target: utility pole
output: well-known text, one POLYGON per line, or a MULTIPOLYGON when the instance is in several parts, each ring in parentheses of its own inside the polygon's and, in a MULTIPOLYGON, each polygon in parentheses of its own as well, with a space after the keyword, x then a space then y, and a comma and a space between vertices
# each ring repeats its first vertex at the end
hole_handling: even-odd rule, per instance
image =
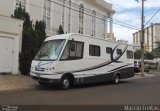
POLYGON ((141 76, 144 77, 144 1, 146 0, 142 0, 142 16, 141 20, 142 18, 141 31, 141 76))
MULTIPOLYGON (((144 1, 145 1, 147 0, 142 0, 142 14, 141 12, 142 16, 141 14, 141 21, 142 19, 141 24, 141 76, 144 77, 144 1)), ((135 0, 138 2, 139 2, 139 0, 135 0)))

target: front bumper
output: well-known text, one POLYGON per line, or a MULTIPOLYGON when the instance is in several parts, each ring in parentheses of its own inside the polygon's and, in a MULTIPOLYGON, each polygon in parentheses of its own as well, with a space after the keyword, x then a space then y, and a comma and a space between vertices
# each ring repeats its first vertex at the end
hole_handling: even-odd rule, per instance
POLYGON ((40 77, 32 76, 33 79, 39 82, 45 83, 49 84, 54 85, 60 84, 60 79, 49 79, 40 77))
POLYGON ((62 74, 43 74, 32 72, 30 74, 33 79, 40 82, 52 84, 60 84, 60 79, 61 81, 62 74))

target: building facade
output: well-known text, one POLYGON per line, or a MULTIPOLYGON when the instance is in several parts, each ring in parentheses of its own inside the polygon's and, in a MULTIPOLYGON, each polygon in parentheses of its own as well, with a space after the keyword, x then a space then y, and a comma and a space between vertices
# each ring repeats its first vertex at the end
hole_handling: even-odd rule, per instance
POLYGON ((1 0, 0 5, 0 50, 1 54, 0 61, 0 73, 5 73, 3 72, 17 74, 19 73, 19 52, 21 52, 22 41, 22 37, 23 21, 12 18, 10 16, 14 14, 14 10, 21 4, 22 8, 24 8, 29 14, 34 24, 36 20, 43 20, 46 24, 46 32, 48 36, 57 34, 57 31, 60 25, 63 27, 65 33, 79 33, 93 36, 94 37, 111 40, 111 41, 115 41, 117 39, 114 37, 113 28, 112 17, 115 12, 114 12, 112 8, 112 4, 107 3, 103 0, 1 0))
MULTIPOLYGON (((144 50, 148 52, 152 52, 154 48, 155 50, 156 46, 156 41, 160 41, 160 23, 154 23, 156 24, 151 24, 151 25, 144 29, 144 50)), ((141 31, 139 31, 133 34, 133 44, 136 46, 140 46, 141 42, 141 31)))
POLYGON ((23 23, 23 21, 22 20, 14 19, 10 17, 2 15, 0 15, 0 73, 7 73, 18 74, 19 72, 19 52, 21 52, 22 35, 23 23))
POLYGON ((101 38, 110 39, 115 39, 110 35, 114 35, 113 30, 112 15, 115 13, 112 8, 112 4, 110 4, 103 0, 4 0, 2 6, 3 8, 4 6, 4 10, 2 10, 4 14, 9 16, 13 14, 14 13, 14 9, 19 6, 20 2, 21 3, 23 8, 25 8, 27 12, 29 12, 30 16, 33 21, 33 23, 37 20, 44 20, 46 24, 46 32, 48 36, 56 34, 58 29, 61 24, 63 28, 65 33, 79 33, 94 36, 101 38), (8 6, 9 4, 9 8, 6 9, 6 5, 8 6))

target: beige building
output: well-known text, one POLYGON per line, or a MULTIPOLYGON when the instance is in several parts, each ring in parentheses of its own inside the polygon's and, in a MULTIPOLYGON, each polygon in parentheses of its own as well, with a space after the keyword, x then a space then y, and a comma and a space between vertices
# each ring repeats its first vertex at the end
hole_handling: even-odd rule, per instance
POLYGON ((21 52, 22 33, 23 25, 23 21, 11 18, 11 15, 13 15, 15 9, 19 6, 20 2, 22 6, 30 15, 31 19, 31 21, 32 19, 34 24, 36 20, 44 20, 46 24, 46 32, 48 36, 56 34, 59 26, 62 25, 65 33, 82 33, 88 35, 92 35, 93 37, 97 37, 110 40, 115 41, 113 30, 112 15, 115 13, 112 8, 112 4, 110 4, 103 0, 0 0, 0 50, 1 54, 0 61, 0 73, 4 73, 2 72, 9 73, 18 74, 19 70, 19 62, 18 64, 19 56, 18 57, 20 50, 21 52))
POLYGON ((65 33, 83 33, 83 34, 95 36, 100 38, 111 39, 115 39, 110 35, 114 35, 113 32, 112 15, 115 13, 112 8, 112 4, 105 2, 107 1, 101 0, 1 0, 1 5, 0 3, 1 8, 0 13, 3 13, 3 15, 11 16, 14 12, 14 9, 19 6, 20 1, 23 7, 25 8, 27 12, 29 12, 30 16, 33 21, 33 23, 37 20, 44 20, 46 24, 47 28, 46 27, 46 32, 48 36, 56 34, 59 26, 62 25, 65 33))
MULTIPOLYGON (((144 43, 145 51, 150 52, 152 52, 153 49, 156 48, 156 44, 155 43, 156 41, 160 41, 160 23, 154 23, 156 24, 151 24, 151 25, 144 29, 144 43)), ((136 46, 140 46, 141 42, 141 31, 139 31, 133 34, 133 44, 136 46)))

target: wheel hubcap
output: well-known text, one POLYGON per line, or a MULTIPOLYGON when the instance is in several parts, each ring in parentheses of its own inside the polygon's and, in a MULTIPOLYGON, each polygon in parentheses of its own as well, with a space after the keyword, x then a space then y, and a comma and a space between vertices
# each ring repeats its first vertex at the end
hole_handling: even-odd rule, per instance
POLYGON ((120 77, 116 76, 115 81, 115 83, 119 83, 119 78, 120 77))
POLYGON ((64 87, 67 88, 68 87, 70 83, 69 83, 68 79, 65 79, 63 83, 64 83, 64 87))

